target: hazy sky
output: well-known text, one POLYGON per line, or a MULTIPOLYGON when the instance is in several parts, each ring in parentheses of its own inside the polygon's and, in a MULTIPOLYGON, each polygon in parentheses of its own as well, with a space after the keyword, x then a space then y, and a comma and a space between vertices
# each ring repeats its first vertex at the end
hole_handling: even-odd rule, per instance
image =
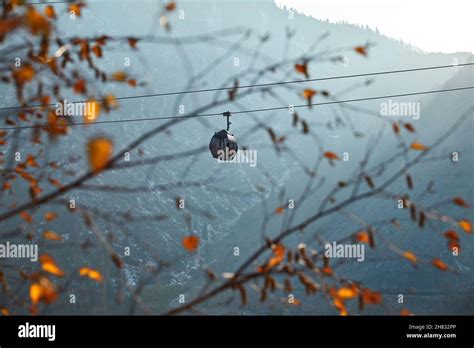
POLYGON ((416 46, 425 51, 434 52, 443 52, 447 53, 459 51, 465 51, 474 52, 474 0, 275 0, 278 5, 284 5, 319 19, 328 19, 332 22, 343 20, 351 23, 367 25, 373 29, 378 28, 381 33, 390 37, 403 40, 416 46))

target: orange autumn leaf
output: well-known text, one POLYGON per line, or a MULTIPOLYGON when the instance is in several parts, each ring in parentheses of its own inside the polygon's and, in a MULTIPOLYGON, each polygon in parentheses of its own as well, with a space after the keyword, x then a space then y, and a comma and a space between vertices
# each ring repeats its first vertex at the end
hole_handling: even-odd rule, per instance
POLYGON ((122 82, 126 81, 127 77, 127 75, 126 73, 122 71, 119 71, 112 74, 112 79, 119 82, 122 82))
POLYGON ((338 309, 341 316, 347 316, 348 314, 348 313, 343 300, 337 297, 333 299, 333 302, 334 306, 338 309))
POLYGON ((19 68, 13 71, 12 74, 13 79, 15 80, 17 84, 24 84, 33 80, 36 74, 36 72, 34 68, 30 65, 26 65, 24 66, 19 68))
POLYGON ((302 303, 299 299, 295 298, 294 297, 292 301, 289 301, 289 304, 295 306, 300 306, 302 303))
POLYGON ((40 167, 35 158, 33 155, 29 154, 26 159, 25 163, 26 165, 34 168, 38 168, 40 167))
POLYGON ((339 158, 337 154, 333 152, 328 151, 323 154, 324 157, 330 160, 339 160, 339 158))
POLYGON ((94 46, 93 46, 91 50, 92 50, 92 51, 95 55, 96 57, 101 58, 102 58, 103 54, 102 48, 98 44, 94 46))
POLYGON ((417 262, 417 258, 415 254, 410 251, 405 251, 407 252, 404 252, 403 256, 408 260, 414 264, 418 263, 417 262))
POLYGON ((46 277, 41 277, 38 282, 33 283, 30 287, 29 292, 30 298, 33 304, 33 305, 37 305, 41 301, 47 304, 49 304, 53 302, 57 299, 59 295, 56 286, 50 281, 46 277))
POLYGON ((42 254, 39 259, 42 265, 42 267, 43 271, 47 272, 59 277, 63 277, 64 276, 64 272, 59 268, 54 260, 51 256, 47 254, 42 254))
POLYGON ((113 95, 106 95, 104 98, 104 104, 106 109, 112 109, 118 107, 118 103, 117 98, 113 95))
POLYGON ((0 311, 3 316, 9 316, 10 314, 10 313, 8 309, 8 308, 5 307, 1 307, 0 311))
POLYGON ((398 124, 394 123, 392 125, 393 130, 395 134, 399 134, 400 132, 400 128, 398 124))
POLYGON ((347 287, 343 288, 340 288, 337 292, 337 296, 342 299, 349 299, 353 298, 357 296, 357 292, 355 289, 347 287))
POLYGON ((184 238, 183 237, 182 244, 183 246, 187 251, 192 252, 196 251, 199 245, 200 240, 198 236, 191 235, 184 238))
POLYGON ((131 37, 129 38, 128 39, 128 44, 129 44, 131 48, 135 49, 138 47, 136 47, 139 40, 139 39, 131 37))
POLYGON ((176 8, 176 2, 172 1, 170 2, 169 2, 165 5, 165 9, 167 12, 171 12, 175 10, 176 8))
POLYGON ((87 88, 86 81, 83 79, 79 79, 74 83, 73 88, 74 92, 78 94, 84 94, 87 92, 87 88))
POLYGON ((53 212, 46 212, 44 215, 44 219, 49 222, 50 221, 52 221, 56 219, 57 217, 57 213, 53 212))
POLYGON ((470 221, 466 219, 461 219, 463 220, 458 221, 458 224, 461 229, 467 233, 472 233, 472 225, 470 221))
POLYGON ((272 245, 272 248, 273 256, 269 261, 266 267, 267 270, 272 268, 274 267, 284 260, 285 256, 285 248, 283 245, 279 244, 274 244, 276 245, 272 245))
POLYGON ((49 230, 48 230, 43 233, 43 238, 47 240, 56 241, 61 241, 63 240, 62 237, 53 231, 49 230))
POLYGON ((56 112, 51 111, 48 115, 48 125, 46 130, 50 135, 50 136, 54 138, 55 137, 61 135, 63 136, 68 134, 69 129, 68 128, 68 122, 66 118, 62 117, 58 117, 55 113, 56 112))
POLYGON ((302 74, 307 78, 309 78, 307 63, 307 62, 302 63, 304 64, 295 64, 294 67, 296 71, 297 72, 302 74))
POLYGON ((33 219, 31 215, 27 212, 26 211, 22 211, 21 213, 20 211, 20 217, 24 220, 29 223, 32 223, 33 219))
POLYGON ((313 96, 317 94, 317 91, 316 91, 312 89, 305 89, 302 94, 305 99, 307 99, 308 103, 308 107, 311 108, 311 105, 313 96))
POLYGON ((364 243, 369 244, 370 238, 369 233, 365 231, 361 231, 356 234, 356 240, 361 243, 364 243))
POLYGON ((437 268, 442 271, 444 271, 448 270, 449 266, 440 259, 438 258, 434 258, 431 263, 437 268))
POLYGON ((412 133, 415 133, 416 131, 413 125, 409 123, 404 123, 403 126, 405 129, 412 133))
POLYGON ((366 46, 358 46, 354 48, 354 51, 359 54, 365 57, 369 56, 368 55, 367 48, 366 46))
POLYGON ((6 19, 1 19, 0 22, 0 35, 3 36, 9 32, 14 30, 20 26, 22 25, 22 20, 18 15, 17 17, 6 19))
POLYGON ((453 199, 453 203, 457 205, 465 208, 469 208, 469 205, 463 198, 459 197, 454 197, 453 199))
POLYGON ((450 239, 448 242, 448 249, 452 251, 456 251, 459 255, 460 249, 460 245, 459 241, 450 239))
POLYGON ((62 187, 62 186, 59 180, 55 179, 51 177, 49 177, 48 180, 51 184, 57 187, 62 187))
POLYGON ((74 3, 76 4, 71 4, 69 7, 69 12, 74 14, 75 15, 79 17, 81 16, 81 11, 85 6, 85 4, 83 3, 74 3))
POLYGON ((50 5, 49 5, 45 7, 44 12, 47 17, 51 19, 56 19, 56 15, 54 7, 50 5))
POLYGON ((418 151, 425 151, 429 148, 427 147, 421 143, 417 142, 413 142, 410 146, 411 149, 418 151))
POLYGON ((98 172, 102 170, 107 166, 110 159, 112 155, 113 149, 113 145, 112 141, 106 138, 101 137, 90 140, 87 146, 89 162, 91 168, 94 172, 98 172))
POLYGON ((38 304, 42 296, 43 291, 42 286, 38 283, 33 283, 30 287, 29 293, 31 301, 34 305, 38 304))
POLYGON ((450 240, 457 241, 459 240, 459 237, 456 231, 452 230, 449 230, 444 233, 444 235, 445 237, 450 240))
POLYGON ((104 279, 103 278, 100 272, 98 272, 98 271, 88 267, 81 267, 79 271, 79 275, 82 276, 87 277, 93 280, 100 282, 104 279))
POLYGON ((282 260, 285 258, 285 251, 286 251, 284 246, 280 244, 274 244, 276 245, 272 245, 272 251, 275 257, 282 260))
POLYGON ((107 40, 111 39, 110 38, 109 36, 105 35, 101 35, 100 37, 95 40, 97 44, 98 44, 102 46, 106 45, 107 44, 107 40))
POLYGON ((282 215, 284 213, 285 209, 282 207, 278 207, 275 209, 275 213, 279 215, 282 215))
POLYGON ((364 303, 369 304, 380 304, 382 301, 382 297, 380 292, 369 290, 371 289, 364 289, 362 298, 363 298, 364 303))
POLYGON ((25 17, 26 26, 27 26, 33 35, 47 35, 50 30, 50 24, 47 18, 43 16, 40 12, 35 9, 34 7, 30 6, 27 10, 25 17))
POLYGON ((413 314, 407 309, 402 309, 400 312, 400 316, 412 316, 413 314))
POLYGON ((329 266, 324 266, 321 270, 323 274, 327 276, 331 276, 333 275, 333 271, 331 267, 329 266))
POLYGON ((128 81, 127 79, 127 84, 132 87, 136 87, 137 85, 137 83, 135 79, 129 79, 128 81))

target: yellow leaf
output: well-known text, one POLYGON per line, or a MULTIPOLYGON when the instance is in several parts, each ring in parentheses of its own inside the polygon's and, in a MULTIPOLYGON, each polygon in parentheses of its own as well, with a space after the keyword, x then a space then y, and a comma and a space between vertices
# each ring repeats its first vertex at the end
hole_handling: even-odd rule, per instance
POLYGON ((55 285, 45 277, 41 277, 38 282, 34 283, 30 286, 29 293, 31 301, 33 305, 37 305, 40 301, 44 301, 47 304, 54 302, 58 297, 58 293, 55 285))
POLYGON ((459 221, 458 222, 459 227, 467 233, 472 233, 472 225, 470 221, 466 219, 463 219, 459 221))
POLYGON ((49 222, 55 220, 57 218, 57 214, 54 212, 46 212, 44 215, 45 220, 49 222))
POLYGON ((104 98, 104 103, 106 106, 106 108, 110 108, 110 109, 118 107, 118 102, 116 97, 112 95, 106 95, 104 98))
POLYGON ((357 292, 355 289, 346 287, 347 288, 340 288, 337 293, 337 296, 342 299, 350 299, 355 297, 356 295, 357 297, 357 292))
POLYGON ((47 240, 56 241, 62 241, 62 237, 53 231, 49 230, 48 230, 43 233, 43 238, 47 240))
POLYGON ((274 256, 270 259, 266 267, 265 266, 265 270, 268 270, 274 267, 284 260, 285 256, 285 248, 283 245, 279 244, 275 244, 273 245, 272 246, 272 251, 274 256))
POLYGON ((112 79, 119 82, 122 82, 126 81, 127 77, 127 75, 126 73, 122 71, 119 71, 112 74, 112 79))
POLYGON ((88 144, 88 153, 89 163, 91 168, 94 172, 98 172, 104 169, 107 165, 112 155, 113 151, 113 145, 112 141, 106 138, 101 137, 90 140, 88 144))
POLYGON ((42 286, 38 283, 33 283, 30 287, 29 293, 30 297, 31 300, 34 305, 38 304, 42 296, 43 291, 42 286))
POLYGON ((429 148, 424 145, 418 142, 413 142, 410 146, 411 149, 418 151, 425 151, 429 148))
POLYGON ((410 251, 406 251, 403 255, 406 259, 415 264, 417 263, 417 258, 415 254, 410 251))
POLYGON ((64 272, 59 268, 52 257, 46 254, 40 256, 40 261, 42 264, 42 268, 44 271, 52 274, 59 277, 63 277, 64 276, 64 272))
POLYGON ((79 274, 80 276, 84 276, 96 281, 101 282, 103 279, 101 273, 93 269, 86 267, 84 267, 79 270, 79 274))
POLYGON ((333 300, 334 305, 339 311, 341 316, 347 316, 348 314, 348 313, 343 300, 337 297, 333 300))

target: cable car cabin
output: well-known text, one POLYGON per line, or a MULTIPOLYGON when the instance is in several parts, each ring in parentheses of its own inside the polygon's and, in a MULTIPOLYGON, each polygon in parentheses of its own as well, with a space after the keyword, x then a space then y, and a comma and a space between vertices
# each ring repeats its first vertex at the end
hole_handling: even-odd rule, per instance
POLYGON ((230 118, 231 114, 230 111, 226 111, 221 115, 227 118, 227 128, 215 133, 210 142, 209 147, 211 153, 213 157, 221 161, 229 161, 233 160, 238 150, 238 146, 236 141, 234 135, 229 132, 231 123, 230 118))
POLYGON ((238 150, 238 146, 236 141, 234 135, 228 132, 228 131, 224 129, 220 131, 215 133, 210 142, 209 147, 211 153, 213 157, 223 161, 231 161, 236 155, 238 150))

